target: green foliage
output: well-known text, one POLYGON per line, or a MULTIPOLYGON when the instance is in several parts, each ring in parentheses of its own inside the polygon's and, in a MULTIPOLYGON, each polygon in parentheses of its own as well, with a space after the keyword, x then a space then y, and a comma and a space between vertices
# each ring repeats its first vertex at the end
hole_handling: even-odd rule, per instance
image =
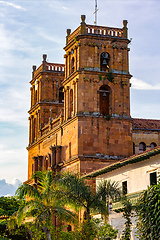
POLYGON ((132 224, 131 219, 133 216, 133 208, 132 203, 128 200, 126 196, 123 196, 121 200, 124 206, 123 209, 123 217, 124 217, 126 221, 125 222, 125 229, 123 230, 121 240, 130 240, 131 238, 131 226, 132 224))
POLYGON ((113 82, 114 76, 112 72, 108 72, 106 75, 107 79, 111 82, 113 82))
POLYGON ((138 217, 138 221, 137 226, 139 235, 141 240, 145 239, 152 240, 152 239, 157 240, 155 239, 160 239, 160 180, 157 185, 154 185, 150 187, 142 193, 138 202, 136 210, 138 217))
POLYGON ((13 197, 0 197, 0 216, 7 216, 7 217, 12 215, 15 211, 17 211, 19 207, 22 203, 22 201, 20 201, 13 197))
POLYGON ((97 229, 95 225, 95 222, 91 220, 90 221, 84 220, 81 226, 81 231, 80 229, 81 235, 80 239, 85 240, 94 240, 97 234, 97 229))
POLYGON ((104 202, 105 206, 107 203, 106 211, 101 215, 104 215, 105 222, 109 221, 108 220, 109 212, 108 213, 108 208, 109 200, 113 200, 119 198, 121 195, 121 190, 119 186, 119 183, 115 181, 107 180, 103 180, 105 181, 100 181, 97 187, 97 189, 96 191, 99 199, 100 199, 104 202))
POLYGON ((105 224, 100 224, 91 219, 91 213, 96 212, 94 213, 108 214, 108 209, 106 206, 106 200, 117 196, 119 190, 115 189, 117 186, 115 182, 113 183, 105 181, 102 188, 98 191, 93 188, 78 174, 66 173, 62 175, 53 176, 52 171, 47 172, 36 172, 32 178, 37 178, 38 184, 36 188, 30 185, 24 184, 19 187, 16 192, 16 195, 22 202, 18 209, 9 219, 8 225, 11 235, 15 233, 18 237, 25 228, 27 235, 23 234, 21 240, 25 239, 40 240, 66 240, 94 240, 95 238, 100 239, 114 239, 117 232, 110 226, 105 224), (67 223, 72 222, 74 225, 74 231, 68 232, 64 231, 64 226, 58 227, 54 227, 54 222, 55 216, 58 221, 67 222, 67 223), (83 209, 85 213, 82 223, 78 223, 76 216, 76 214, 79 209, 83 209), (27 217, 28 219, 24 226, 22 223, 27 217), (67 209, 73 210, 71 212, 67 209), (31 222, 28 222, 29 218, 31 222))
POLYGON ((102 78, 102 75, 99 75, 99 79, 101 82, 102 78))
POLYGON ((1 220, 0 223, 0 236, 4 236, 5 233, 7 229, 7 221, 5 220, 1 220))
POLYGON ((10 232, 7 226, 7 221, 5 220, 1 220, 0 223, 0 237, 4 237, 2 239, 6 237, 13 240, 29 240, 30 238, 27 228, 23 225, 20 227, 18 228, 16 225, 10 232))
POLYGON ((76 210, 82 208, 85 212, 85 217, 89 222, 91 212, 95 212, 102 213, 106 212, 106 203, 102 200, 97 192, 92 189, 90 185, 87 185, 87 184, 83 178, 81 178, 79 174, 76 174, 66 173, 59 179, 59 183, 63 185, 64 187, 63 191, 63 195, 65 195, 66 201, 70 207, 74 208, 76 210))
POLYGON ((98 240, 111 240, 116 239, 118 231, 118 230, 113 229, 112 226, 106 223, 107 224, 100 224, 98 228, 98 232, 97 236, 98 240))
POLYGON ((50 239, 50 237, 53 225, 53 219, 55 216, 59 219, 64 220, 62 221, 72 222, 76 220, 76 216, 77 215, 65 208, 65 198, 61 194, 63 193, 60 185, 54 181, 52 170, 48 172, 36 172, 33 177, 38 179, 38 184, 37 188, 30 185, 24 184, 19 187, 16 192, 16 196, 20 199, 26 199, 27 196, 30 200, 26 200, 24 205, 20 206, 17 212, 12 215, 8 224, 10 231, 15 228, 16 224, 19 228, 21 226, 23 221, 27 217, 32 218, 32 224, 28 226, 32 236, 32 239, 50 239))
POLYGON ((109 113, 106 117, 106 120, 109 121, 110 121, 111 117, 111 115, 109 113))

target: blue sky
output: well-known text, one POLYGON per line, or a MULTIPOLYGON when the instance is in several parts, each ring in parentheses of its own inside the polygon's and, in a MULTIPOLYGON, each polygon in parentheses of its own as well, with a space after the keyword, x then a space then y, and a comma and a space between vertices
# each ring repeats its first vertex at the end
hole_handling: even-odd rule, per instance
MULTIPOLYGON (((65 45, 66 29, 70 28, 73 30, 78 27, 81 21, 80 16, 85 13, 87 23, 94 24, 94 0, 18 0, 0 1, 0 94, 1 98, 0 105, 0 195, 12 194, 19 183, 27 180, 27 152, 26 147, 28 144, 28 112, 30 105, 30 86, 29 82, 31 79, 32 65, 40 65, 42 60, 42 56, 45 52, 48 56, 48 62, 64 63, 64 52, 63 48, 65 45)), ((134 76, 131 80, 132 84, 131 93, 131 117, 160 119, 160 79, 159 75, 160 61, 160 49, 159 45, 160 29, 160 0, 98 0, 98 25, 121 27, 124 19, 128 19, 129 37, 132 40, 130 46, 130 73, 134 76)))

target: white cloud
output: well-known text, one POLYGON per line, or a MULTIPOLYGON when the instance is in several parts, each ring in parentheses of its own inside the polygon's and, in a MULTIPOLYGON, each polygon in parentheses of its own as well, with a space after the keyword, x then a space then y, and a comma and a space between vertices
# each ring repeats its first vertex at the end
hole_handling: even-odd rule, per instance
POLYGON ((131 80, 132 88, 139 90, 160 90, 160 84, 156 85, 152 85, 143 81, 139 79, 135 78, 132 77, 131 80))
POLYGON ((15 192, 20 184, 21 184, 21 181, 17 179, 14 179, 13 183, 12 184, 8 183, 7 183, 5 179, 1 179, 3 180, 0 180, 0 196, 14 196, 15 194, 15 192))
POLYGON ((25 11, 25 9, 24 8, 20 6, 10 2, 0 1, 0 3, 5 5, 10 6, 16 9, 25 11))
MULTIPOLYGON (((22 141, 21 145, 23 145, 19 147, 15 145, 21 144, 19 143, 14 143, 14 138, 15 137, 11 136, 12 143, 11 147, 8 142, 6 144, 1 144, 0 147, 0 178, 3 179, 7 179, 7 181, 16 187, 17 187, 18 182, 15 179, 19 178, 18 179, 23 182, 24 181, 27 179, 27 151, 25 148, 25 142, 19 138, 19 141, 22 141)), ((1 196, 1 192, 0 190, 0 194, 1 196)))

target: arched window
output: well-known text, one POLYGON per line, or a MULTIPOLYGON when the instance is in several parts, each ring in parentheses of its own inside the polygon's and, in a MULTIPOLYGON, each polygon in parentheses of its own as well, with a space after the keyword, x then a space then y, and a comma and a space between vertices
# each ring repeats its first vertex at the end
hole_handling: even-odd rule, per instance
POLYGON ((73 109, 73 90, 71 88, 70 93, 70 110, 69 108, 70 112, 69 116, 72 117, 73 109))
POLYGON ((72 231, 72 229, 71 225, 69 225, 68 224, 67 229, 68 232, 72 231))
POLYGON ((63 87, 60 87, 59 90, 59 103, 63 103, 64 101, 64 96, 63 87))
POLYGON ((74 56, 71 61, 71 73, 73 73, 75 69, 75 65, 74 56))
POLYGON ((150 147, 151 149, 156 147, 158 145, 154 142, 153 141, 150 145, 150 147))
POLYGON ((110 91, 111 93, 110 87, 106 85, 102 85, 99 90, 99 94, 100 108, 100 114, 104 115, 102 116, 107 116, 109 113, 110 97, 110 91))
POLYGON ((146 150, 146 144, 143 142, 142 141, 139 145, 139 153, 141 153, 146 150))
POLYGON ((107 52, 103 52, 100 57, 100 71, 110 72, 109 71, 109 65, 110 57, 108 53, 107 52))

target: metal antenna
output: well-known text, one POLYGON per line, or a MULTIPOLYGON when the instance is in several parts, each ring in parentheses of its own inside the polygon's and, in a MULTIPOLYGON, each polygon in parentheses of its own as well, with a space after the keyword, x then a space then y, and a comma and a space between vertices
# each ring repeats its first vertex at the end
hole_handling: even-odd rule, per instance
POLYGON ((97 13, 99 9, 97 9, 97 0, 95 0, 95 12, 92 14, 95 14, 95 19, 94 24, 97 25, 97 13))

